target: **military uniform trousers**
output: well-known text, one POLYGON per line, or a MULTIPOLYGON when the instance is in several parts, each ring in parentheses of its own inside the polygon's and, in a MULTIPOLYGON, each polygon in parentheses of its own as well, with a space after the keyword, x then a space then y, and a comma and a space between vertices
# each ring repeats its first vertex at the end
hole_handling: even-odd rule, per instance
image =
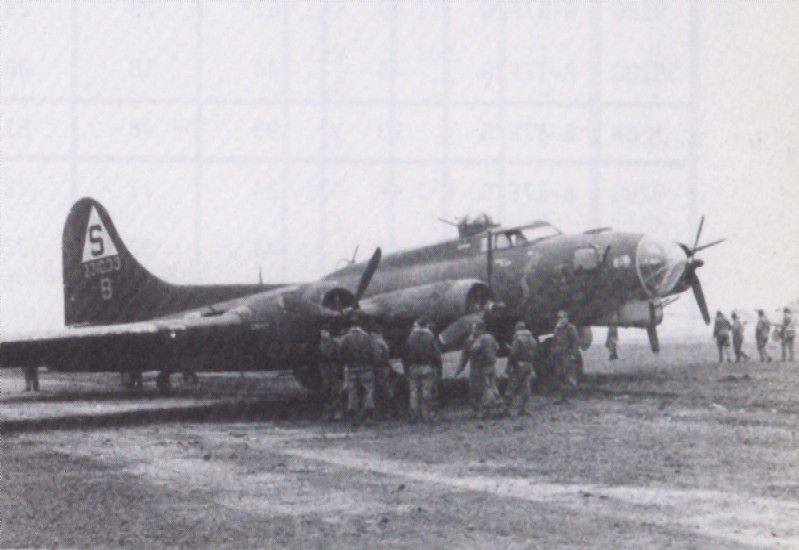
POLYGON ((394 416, 398 414, 397 405, 397 391, 392 378, 392 367, 388 365, 382 365, 374 368, 374 383, 375 387, 374 394, 375 408, 379 415, 390 415, 394 416))
POLYGON ((320 367, 325 415, 329 417, 332 417, 341 412, 343 386, 343 377, 340 369, 337 365, 330 363, 321 363, 320 367))
POLYGON ((506 413, 506 408, 505 403, 500 394, 496 384, 496 380, 495 367, 493 366, 482 368, 482 395, 479 403, 478 416, 485 417, 493 410, 499 413, 506 413))
POLYGON ((374 378, 371 366, 349 366, 345 368, 344 383, 344 390, 347 396, 347 411, 351 414, 374 410, 374 378))
POLYGON ((794 345, 795 335, 793 334, 783 336, 781 343, 781 360, 784 362, 788 361, 793 362, 794 360, 794 345))
POLYGON ((532 363, 520 363, 509 373, 506 394, 506 402, 511 413, 518 414, 526 414, 526 406, 531 396, 530 389, 530 383, 533 371, 533 367, 532 363))
POLYGON ((409 407, 411 418, 415 419, 430 420, 433 415, 433 403, 436 380, 435 369, 429 365, 411 365, 408 370, 409 382, 409 407))
POLYGON ((757 349, 759 356, 760 362, 770 362, 771 358, 769 354, 767 349, 768 339, 768 335, 763 336, 757 335, 756 340, 757 349))

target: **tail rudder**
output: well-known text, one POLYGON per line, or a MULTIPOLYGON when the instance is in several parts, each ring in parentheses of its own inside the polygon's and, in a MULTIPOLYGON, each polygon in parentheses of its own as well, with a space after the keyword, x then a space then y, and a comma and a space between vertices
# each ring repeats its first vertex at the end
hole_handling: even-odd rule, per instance
POLYGON ((165 282, 152 274, 134 258, 120 237, 106 209, 92 198, 82 198, 74 204, 66 220, 63 235, 63 277, 66 325, 87 324, 113 324, 145 320, 183 312, 277 288, 283 285, 244 284, 222 285, 175 285, 165 282))
POLYGON ((106 209, 94 199, 82 198, 74 204, 66 220, 62 239, 64 297, 65 301, 65 321, 67 325, 82 324, 109 324, 137 320, 136 311, 131 311, 131 306, 142 305, 142 298, 166 284, 152 275, 134 259, 121 239, 106 209))

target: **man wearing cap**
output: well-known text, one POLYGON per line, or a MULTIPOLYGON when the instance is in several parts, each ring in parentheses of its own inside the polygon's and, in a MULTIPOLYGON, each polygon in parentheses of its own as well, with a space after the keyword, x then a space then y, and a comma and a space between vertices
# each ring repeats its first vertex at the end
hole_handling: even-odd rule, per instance
POLYGON ((608 326, 607 333, 605 345, 609 352, 609 360, 613 361, 618 359, 618 342, 619 338, 618 333, 618 326, 608 326))
POLYGON ((728 363, 731 362, 730 351, 730 340, 731 324, 721 311, 717 311, 717 312, 714 324, 713 335, 716 341, 718 350, 719 363, 723 363, 725 358, 728 363))
MULTIPOLYGON (((482 374, 477 368, 470 368, 469 373, 469 396, 474 416, 478 416, 480 412, 480 407, 483 391, 483 381, 482 374)), ((469 360, 473 345, 478 338, 482 321, 476 321, 472 325, 470 334, 465 342, 461 353, 458 367, 455 374, 456 377, 464 370, 469 360)))
POLYGON ((505 398, 508 409, 511 415, 523 416, 527 415, 526 405, 530 398, 530 382, 536 357, 538 342, 523 322, 518 322, 515 327, 514 335, 507 363, 507 369, 508 383, 505 398))
POLYGON ((38 366, 27 366, 23 368, 25 379, 26 386, 25 391, 28 392, 32 391, 35 392, 39 392, 39 381, 38 366))
POLYGON ((495 375, 496 357, 499 346, 495 338, 485 330, 485 321, 477 320, 473 328, 474 339, 469 348, 468 354, 462 357, 456 376, 465 368, 466 363, 470 363, 470 380, 473 375, 481 376, 481 395, 475 411, 475 417, 486 418, 492 409, 496 409, 500 416, 505 416, 507 412, 505 404, 500 395, 496 386, 495 375))
POLYGON ((397 397, 391 374, 392 374, 392 367, 390 361, 390 349, 382 334, 382 329, 377 323, 372 328, 371 335, 374 357, 373 374, 375 389, 375 407, 378 414, 382 416, 389 416, 396 417, 398 414, 396 403, 397 397))
POLYGON ((365 323, 365 319, 362 313, 356 309, 347 313, 350 328, 340 341, 339 352, 340 360, 344 366, 344 391, 347 396, 347 415, 352 417, 363 418, 372 414, 374 410, 374 383, 373 374, 374 354, 371 337, 362 327, 365 323))
POLYGON ((339 419, 344 415, 341 409, 342 397, 343 374, 338 355, 339 342, 333 338, 328 330, 322 330, 320 334, 320 371, 322 382, 322 393, 324 404, 323 416, 327 420, 339 419))
POLYGON ((409 422, 414 423, 420 420, 425 421, 431 421, 434 416, 433 403, 437 369, 441 368, 441 355, 437 345, 435 336, 423 321, 417 321, 414 326, 406 341, 403 359, 403 364, 409 383, 409 422))
POLYGON ((768 354, 767 347, 769 336, 771 329, 771 323, 762 309, 757 310, 758 315, 758 319, 755 330, 756 344, 759 356, 760 362, 772 362, 772 357, 768 354))
POLYGON ((796 323, 792 316, 792 312, 789 308, 785 308, 782 313, 784 313, 780 329, 781 347, 782 351, 781 358, 782 362, 791 361, 789 362, 794 362, 794 344, 796 327, 796 323))
POLYGON ((743 361, 748 361, 749 359, 748 355, 742 350, 742 346, 744 337, 744 326, 736 312, 732 312, 731 316, 732 320, 732 335, 733 349, 736 363, 743 361))
POLYGON ((569 322, 568 313, 564 310, 560 310, 557 314, 557 320, 553 335, 550 360, 555 368, 558 382, 567 384, 575 389, 578 384, 577 361, 580 355, 579 342, 579 335, 575 326, 569 322))

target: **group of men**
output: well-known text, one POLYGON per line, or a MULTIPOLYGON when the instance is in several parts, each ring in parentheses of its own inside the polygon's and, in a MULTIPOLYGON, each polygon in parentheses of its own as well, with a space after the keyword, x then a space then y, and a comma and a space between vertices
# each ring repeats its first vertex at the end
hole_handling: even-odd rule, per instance
MULTIPOLYGON (((320 348, 320 369, 322 380, 325 418, 329 420, 348 419, 360 421, 373 416, 398 417, 406 407, 409 422, 429 422, 435 419, 439 403, 442 375, 442 357, 432 322, 425 319, 417 320, 404 343, 400 354, 403 373, 408 385, 407 406, 401 388, 400 379, 391 366, 389 349, 378 324, 372 323, 355 309, 348 314, 349 329, 336 339, 326 330, 321 331, 320 348)), ((522 321, 516 324, 507 362, 508 382, 504 398, 498 389, 496 367, 499 343, 487 329, 484 320, 476 320, 462 350, 456 376, 469 367, 469 392, 473 416, 479 418, 526 415, 532 380, 542 372, 538 340, 522 321)), ((551 350, 551 364, 558 365, 559 383, 576 388, 578 381, 575 354, 580 355, 577 329, 569 321, 565 311, 558 314, 551 350)))
MULTIPOLYGON (((732 355, 730 351, 731 344, 736 363, 749 360, 749 356, 743 351, 744 333, 745 324, 736 312, 732 312, 730 320, 719 310, 714 321, 713 336, 717 345, 719 363, 732 362, 732 355)), ((794 361, 794 342, 796 334, 796 322, 789 308, 784 308, 782 322, 774 328, 773 338, 781 342, 781 362, 794 361)), ((755 340, 760 362, 771 362, 772 360, 767 348, 770 334, 772 334, 772 324, 762 309, 757 310, 758 318, 755 328, 755 340)))

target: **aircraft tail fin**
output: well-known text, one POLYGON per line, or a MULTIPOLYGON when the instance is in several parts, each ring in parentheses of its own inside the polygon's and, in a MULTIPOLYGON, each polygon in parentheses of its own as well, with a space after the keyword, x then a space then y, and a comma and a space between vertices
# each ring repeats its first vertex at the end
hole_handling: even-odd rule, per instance
POLYGON ((63 233, 62 250, 65 321, 66 325, 89 324, 112 324, 145 320, 256 293, 274 287, 267 285, 171 285, 153 275, 134 258, 120 237, 106 209, 93 198, 82 198, 74 204, 66 220, 63 233))

